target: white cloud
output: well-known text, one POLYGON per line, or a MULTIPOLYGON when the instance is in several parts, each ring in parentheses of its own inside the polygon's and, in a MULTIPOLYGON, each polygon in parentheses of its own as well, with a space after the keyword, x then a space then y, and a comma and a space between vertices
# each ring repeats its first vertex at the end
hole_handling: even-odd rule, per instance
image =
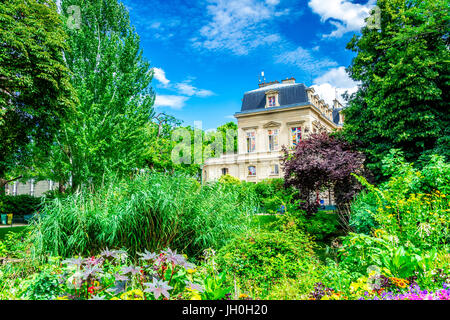
POLYGON ((183 108, 184 107, 186 102, 189 98, 184 96, 170 95, 156 95, 155 103, 154 106, 157 107, 167 107, 178 110, 183 108))
POLYGON ((367 4, 364 5, 345 0, 310 0, 308 4, 313 12, 321 16, 321 21, 324 22, 328 21, 337 28, 330 34, 323 36, 326 37, 340 37, 347 32, 354 31, 359 31, 365 24, 365 20, 370 14, 370 12, 376 3, 376 0, 369 0, 367 4))
POLYGON ((208 14, 212 19, 200 29, 198 37, 191 39, 194 47, 212 50, 227 50, 237 55, 246 55, 251 50, 260 46, 272 44, 280 41, 281 37, 277 32, 269 32, 268 23, 276 17, 282 16, 290 12, 285 10, 277 10, 276 7, 279 3, 279 0, 266 0, 265 2, 254 0, 210 0, 210 5, 206 6, 208 14))
POLYGON ((153 68, 154 72, 154 78, 155 78, 165 86, 166 86, 169 84, 170 80, 169 81, 166 77, 165 71, 163 69, 159 68, 153 68))
POLYGON ((180 92, 181 93, 185 95, 191 96, 206 97, 214 95, 212 91, 204 89, 199 89, 191 85, 187 82, 182 82, 184 83, 179 83, 175 86, 180 92))
POLYGON ((341 95, 347 91, 350 95, 357 91, 358 83, 353 81, 348 75, 344 67, 338 67, 330 70, 321 76, 315 79, 313 87, 318 95, 327 103, 331 106, 333 105, 333 100, 337 97, 340 102, 344 103, 341 95))
POLYGON ((314 57, 310 50, 305 49, 299 46, 297 49, 280 54, 276 58, 276 63, 281 63, 294 65, 298 67, 302 70, 310 74, 316 74, 326 68, 338 65, 335 61, 330 60, 327 58, 320 59, 314 57))
POLYGON ((334 86, 339 87, 353 87, 357 85, 357 83, 351 79, 345 69, 346 68, 342 66, 340 67, 331 69, 321 76, 315 79, 314 82, 316 84, 329 83, 334 86))
POLYGON ((154 72, 154 78, 163 84, 164 88, 173 91, 177 91, 178 95, 156 95, 155 107, 170 107, 174 109, 180 109, 184 107, 186 102, 190 97, 194 96, 202 98, 212 96, 215 94, 210 90, 200 89, 190 84, 193 79, 192 78, 180 83, 170 84, 170 80, 167 79, 166 74, 164 70, 160 68, 153 68, 154 72))

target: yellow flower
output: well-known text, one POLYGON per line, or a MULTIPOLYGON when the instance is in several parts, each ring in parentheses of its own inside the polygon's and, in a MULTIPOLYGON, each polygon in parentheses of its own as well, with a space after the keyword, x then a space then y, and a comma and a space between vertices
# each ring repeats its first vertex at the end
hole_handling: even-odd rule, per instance
POLYGON ((123 300, 143 300, 144 298, 144 294, 141 290, 137 289, 135 289, 124 293, 119 297, 123 300))
POLYGON ((201 297, 202 296, 198 293, 194 293, 191 297, 190 301, 191 300, 202 300, 201 297))
POLYGON ((114 297, 109 300, 121 300, 119 298, 115 297, 114 297))
POLYGON ((57 297, 56 300, 69 300, 68 296, 63 296, 61 297, 57 297))
POLYGON ((190 274, 194 274, 193 273, 197 272, 197 269, 189 269, 186 271, 190 274))
POLYGON ((239 299, 246 298, 248 298, 248 295, 246 294, 242 294, 242 292, 239 296, 239 299))

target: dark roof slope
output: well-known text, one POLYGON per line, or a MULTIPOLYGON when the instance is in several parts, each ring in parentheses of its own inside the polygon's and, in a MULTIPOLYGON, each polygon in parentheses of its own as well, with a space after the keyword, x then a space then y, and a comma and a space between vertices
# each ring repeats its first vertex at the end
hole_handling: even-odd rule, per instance
POLYGON ((281 84, 279 85, 273 85, 262 88, 245 93, 242 104, 241 112, 252 110, 265 109, 266 99, 265 93, 271 90, 275 90, 279 92, 279 95, 278 95, 280 107, 285 106, 304 103, 308 102, 308 98, 306 90, 306 86, 303 84, 281 84))

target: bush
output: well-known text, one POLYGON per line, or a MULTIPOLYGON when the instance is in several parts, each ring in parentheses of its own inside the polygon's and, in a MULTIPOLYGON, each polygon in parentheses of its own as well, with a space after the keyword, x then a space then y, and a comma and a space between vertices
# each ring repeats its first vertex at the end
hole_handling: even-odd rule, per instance
POLYGON ((282 205, 285 209, 291 203, 292 203, 295 197, 299 193, 294 188, 290 187, 285 188, 283 179, 266 179, 258 183, 252 185, 253 188, 259 201, 260 210, 263 210, 268 213, 273 213, 280 212, 282 205))
POLYGON ((197 181, 187 176, 179 174, 172 175, 160 173, 140 174, 131 179, 113 182, 93 192, 87 189, 64 198, 57 198, 46 204, 41 213, 41 217, 33 224, 32 240, 38 253, 68 256, 79 254, 95 254, 102 248, 125 248, 132 255, 145 249, 155 251, 169 246, 185 252, 192 256, 197 256, 207 247, 219 248, 235 235, 248 229, 254 206, 252 195, 248 193, 242 194, 238 187, 224 186, 219 183, 210 184, 200 187, 197 181))
POLYGON ((357 233, 362 233, 368 235, 370 235, 372 231, 378 228, 379 226, 375 219, 375 214, 377 207, 377 200, 375 194, 369 192, 363 191, 354 201, 351 206, 351 213, 350 217, 349 226, 357 233))
POLYGON ((391 178, 377 188, 369 184, 362 178, 358 179, 368 188, 367 193, 361 194, 352 207, 354 211, 353 224, 362 224, 361 216, 370 217, 364 227, 366 234, 370 224, 385 231, 390 235, 398 237, 400 243, 406 245, 410 244, 418 248, 427 249, 448 245, 450 239, 449 228, 450 223, 449 212, 450 202, 448 184, 450 180, 450 164, 444 162, 442 157, 432 157, 422 170, 415 169, 411 164, 405 162, 403 157, 397 152, 393 151, 383 162, 385 173, 392 174, 391 178), (435 177, 431 181, 430 176, 435 177))
POLYGON ((310 218, 304 220, 304 227, 307 232, 313 236, 316 240, 321 241, 328 239, 338 234, 339 223, 338 218, 336 213, 324 211, 319 211, 310 218))
POLYGON ((8 196, 4 195, 0 197, 0 213, 5 214, 12 213, 15 215, 21 215, 21 216, 35 213, 40 210, 42 200, 41 198, 35 197, 28 195, 8 196))
POLYGON ((298 282, 296 296, 310 291, 314 283, 314 276, 318 264, 313 254, 313 244, 305 234, 297 231, 263 231, 252 231, 246 235, 238 237, 219 251, 217 261, 222 270, 228 275, 231 284, 236 278, 236 283, 241 291, 249 293, 256 298, 276 298, 283 292, 287 292, 286 285, 293 280, 298 282))

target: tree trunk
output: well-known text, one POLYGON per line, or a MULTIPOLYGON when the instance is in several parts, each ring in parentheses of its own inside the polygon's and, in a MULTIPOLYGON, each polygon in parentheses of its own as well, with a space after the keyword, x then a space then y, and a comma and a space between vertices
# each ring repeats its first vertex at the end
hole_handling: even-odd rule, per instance
POLYGON ((5 194, 5 187, 7 183, 7 180, 2 178, 0 178, 0 196, 5 194))
POLYGON ((65 183, 64 181, 60 181, 59 184, 58 189, 61 194, 64 194, 66 191, 65 183))

